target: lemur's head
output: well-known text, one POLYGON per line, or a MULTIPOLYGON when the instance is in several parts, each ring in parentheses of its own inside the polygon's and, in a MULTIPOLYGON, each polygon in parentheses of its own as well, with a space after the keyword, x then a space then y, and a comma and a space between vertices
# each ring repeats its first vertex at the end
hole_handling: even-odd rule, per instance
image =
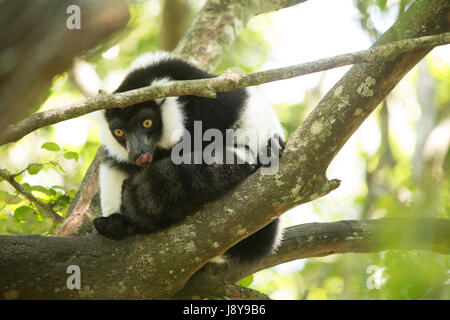
MULTIPOLYGON (((168 97, 145 102, 128 107, 103 110, 99 111, 100 133, 102 141, 110 155, 120 162, 128 162, 141 167, 151 163, 156 148, 170 149, 181 139, 185 125, 185 117, 183 113, 183 103, 178 97, 168 97)), ((190 78, 196 73, 192 71, 193 66, 164 52, 153 54, 146 54, 137 59, 131 66, 126 77, 115 92, 123 92, 147 86, 165 83, 175 80, 181 80, 190 78)))
POLYGON ((162 131, 160 107, 153 101, 150 101, 127 108, 106 110, 105 117, 111 134, 117 142, 127 153, 128 162, 135 164, 140 167, 144 166, 152 161, 157 142, 160 140, 162 131))

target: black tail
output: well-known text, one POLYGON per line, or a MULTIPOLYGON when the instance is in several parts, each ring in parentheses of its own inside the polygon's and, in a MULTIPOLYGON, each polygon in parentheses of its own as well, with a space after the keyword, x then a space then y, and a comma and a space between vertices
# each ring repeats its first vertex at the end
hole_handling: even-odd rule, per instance
POLYGON ((238 243, 230 249, 224 254, 227 260, 238 263, 248 263, 256 261, 266 256, 271 255, 276 248, 280 232, 279 219, 277 219, 272 222, 263 228, 247 238, 238 243))

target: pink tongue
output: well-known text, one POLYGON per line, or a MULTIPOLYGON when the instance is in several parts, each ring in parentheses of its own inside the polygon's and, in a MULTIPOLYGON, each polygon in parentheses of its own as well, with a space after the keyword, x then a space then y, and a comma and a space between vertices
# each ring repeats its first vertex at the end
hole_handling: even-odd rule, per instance
POLYGON ((142 166, 146 164, 151 162, 152 161, 152 157, 150 153, 146 153, 142 155, 136 160, 136 165, 138 166, 142 166))

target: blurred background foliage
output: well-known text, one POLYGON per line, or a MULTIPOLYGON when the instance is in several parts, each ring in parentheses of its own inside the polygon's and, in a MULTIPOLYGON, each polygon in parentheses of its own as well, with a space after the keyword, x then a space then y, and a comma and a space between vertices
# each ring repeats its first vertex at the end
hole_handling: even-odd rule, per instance
MULTIPOLYGON (((299 207, 285 214, 283 223, 287 226, 299 223, 389 217, 450 217, 450 152, 450 50, 447 46, 435 50, 408 74, 342 149, 328 170, 329 177, 343 179, 342 187, 325 197, 299 207)), ((245 73, 302 62, 336 54, 367 48, 402 15, 412 1, 363 0, 345 1, 318 0, 307 2, 303 5, 254 18, 239 37, 216 71, 220 73, 229 68, 236 72, 245 73)), ((379 253, 335 255, 323 258, 302 259, 259 272, 241 281, 241 285, 253 287, 277 299, 449 299, 450 263, 448 256, 422 251, 391 251, 379 253)), ((205 1, 190 0, 143 0, 130 2, 131 19, 127 28, 83 55, 70 71, 55 78, 44 103, 39 107, 40 111, 82 100, 86 96, 95 95, 99 88, 111 93, 119 83, 131 61, 144 52, 162 49, 171 50, 190 24, 205 1)), ((85 116, 38 130, 18 142, 0 147, 0 168, 15 176, 15 180, 36 198, 49 205, 63 218, 99 145, 97 130, 93 116, 85 116)), ((297 128, 320 99, 348 68, 341 68, 320 74, 263 85, 257 90, 262 98, 273 105, 281 121, 287 138, 297 128)), ((0 178, 0 234, 8 235, 31 234, 52 235, 58 227, 49 216, 0 178)))

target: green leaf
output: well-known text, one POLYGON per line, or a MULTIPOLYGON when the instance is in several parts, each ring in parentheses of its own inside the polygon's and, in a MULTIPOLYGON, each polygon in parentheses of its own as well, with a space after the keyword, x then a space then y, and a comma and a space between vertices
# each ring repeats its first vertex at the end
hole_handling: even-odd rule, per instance
POLYGON ((8 191, 0 190, 0 199, 6 199, 12 196, 12 195, 7 192, 8 191))
POLYGON ((56 195, 56 191, 53 189, 48 189, 40 185, 35 185, 30 188, 30 191, 37 191, 45 194, 49 196, 54 196, 56 195))
POLYGON ((386 8, 387 0, 378 0, 377 3, 378 1, 378 6, 379 6, 381 10, 386 11, 386 8))
POLYGON ((75 159, 73 160, 78 161, 79 157, 78 153, 71 151, 64 153, 64 157, 69 160, 71 159, 75 159))
POLYGON ((253 274, 239 281, 239 285, 243 287, 248 287, 253 282, 254 278, 253 279, 253 274))
POLYGON ((42 170, 43 166, 42 164, 34 164, 27 170, 29 174, 34 175, 35 175, 42 170))
POLYGON ((14 215, 15 219, 20 222, 32 219, 34 218, 33 210, 31 207, 27 206, 21 206, 15 210, 14 215))
POLYGON ((68 191, 68 195, 72 198, 74 198, 77 193, 77 190, 73 189, 72 189, 68 191))
POLYGON ((45 150, 56 152, 61 150, 61 149, 58 144, 51 142, 46 142, 40 147, 43 149, 47 149, 45 150))
POLYGON ((55 201, 57 205, 65 207, 63 206, 65 206, 69 205, 71 200, 69 196, 65 195, 61 195, 57 197, 56 201, 55 201))
POLYGON ((23 188, 27 191, 30 191, 31 187, 29 183, 24 182, 24 183, 21 184, 23 188))
POLYGON ((46 218, 41 221, 34 223, 29 226, 28 232, 31 234, 38 234, 45 235, 50 229, 53 225, 53 221, 49 218, 46 218))
POLYGON ((0 200, 4 202, 6 204, 12 204, 12 205, 20 203, 22 201, 21 197, 16 195, 10 194, 7 192, 3 190, 0 190, 0 200))

